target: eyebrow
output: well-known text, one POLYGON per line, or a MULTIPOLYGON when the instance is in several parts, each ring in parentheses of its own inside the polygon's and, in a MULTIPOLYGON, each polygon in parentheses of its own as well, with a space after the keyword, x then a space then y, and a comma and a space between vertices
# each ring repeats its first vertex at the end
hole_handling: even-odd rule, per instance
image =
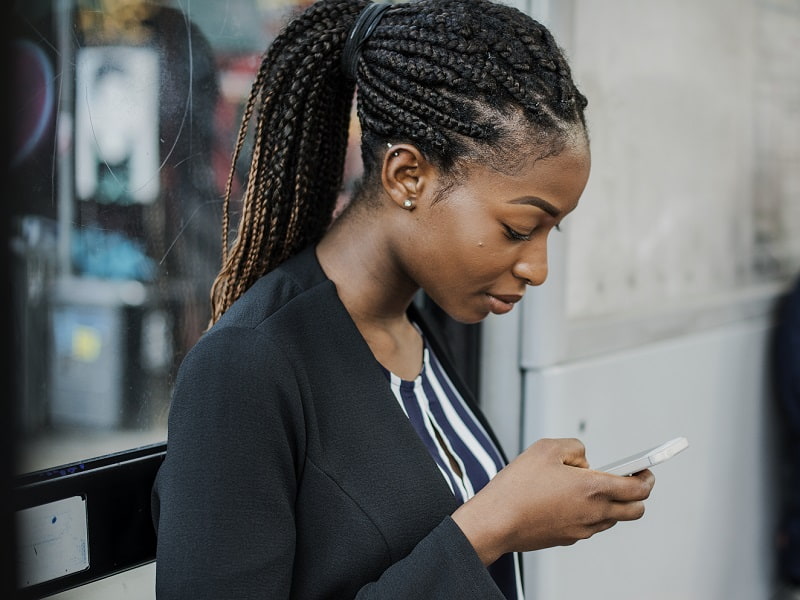
POLYGON ((512 204, 527 204, 539 208, 554 218, 560 216, 560 211, 553 205, 540 198, 527 196, 525 197, 517 198, 509 202, 512 204))

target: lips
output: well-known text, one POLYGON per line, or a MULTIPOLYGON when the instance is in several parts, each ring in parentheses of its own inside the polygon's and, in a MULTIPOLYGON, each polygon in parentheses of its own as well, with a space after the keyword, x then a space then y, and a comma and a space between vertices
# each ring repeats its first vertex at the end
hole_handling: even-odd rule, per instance
POLYGON ((514 304, 522 299, 522 295, 516 294, 506 295, 488 294, 490 297, 495 298, 505 303, 510 304, 514 304))
POLYGON ((505 314, 512 310, 515 303, 519 301, 522 297, 521 295, 496 295, 487 293, 487 297, 489 298, 490 311, 495 314, 505 314))

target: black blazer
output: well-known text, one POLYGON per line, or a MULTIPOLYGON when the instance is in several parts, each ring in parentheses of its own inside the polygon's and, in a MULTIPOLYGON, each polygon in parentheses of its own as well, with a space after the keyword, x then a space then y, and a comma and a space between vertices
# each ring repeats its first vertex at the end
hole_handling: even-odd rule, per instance
MULTIPOLYGON (((169 417, 168 450, 153 489, 153 514, 158 537, 156 590, 158 599, 322 599, 369 598, 482 600, 504 598, 466 538, 449 516, 459 505, 392 393, 382 371, 320 266, 311 247, 260 280, 237 301, 188 353, 177 376, 169 417)), ((412 306, 411 311, 451 377, 467 400, 471 396, 452 368, 447 352, 429 323, 412 306)), ((491 429, 474 403, 468 400, 491 436, 491 429)))

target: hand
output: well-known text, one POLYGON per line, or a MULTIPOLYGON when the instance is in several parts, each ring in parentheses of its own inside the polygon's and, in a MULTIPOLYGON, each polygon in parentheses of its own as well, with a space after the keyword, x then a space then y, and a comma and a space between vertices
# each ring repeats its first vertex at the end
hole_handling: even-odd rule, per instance
POLYGON ((478 493, 454 512, 452 517, 472 543, 483 563, 488 565, 507 552, 516 551, 522 552, 563 545, 570 545, 611 527, 618 522, 639 519, 644 515, 644 500, 648 498, 655 482, 652 471, 646 470, 629 477, 622 477, 588 469, 584 445, 577 439, 543 439, 534 443, 502 470, 478 493))

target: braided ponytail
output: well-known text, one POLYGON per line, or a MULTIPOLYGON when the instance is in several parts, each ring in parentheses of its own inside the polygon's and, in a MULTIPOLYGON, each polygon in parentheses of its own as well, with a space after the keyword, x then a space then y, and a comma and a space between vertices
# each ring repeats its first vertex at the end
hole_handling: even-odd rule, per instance
POLYGON ((355 84, 341 76, 340 57, 349 28, 365 4, 364 0, 324 0, 316 3, 288 24, 264 55, 244 111, 232 162, 235 166, 244 144, 254 114, 253 150, 236 238, 229 250, 230 206, 234 167, 230 170, 224 199, 222 240, 223 246, 222 267, 213 284, 211 292, 212 324, 217 321, 227 308, 261 276, 321 237, 329 224, 342 180, 350 115, 355 84))
MULTIPOLYGON (((368 38, 346 62, 349 77, 340 67, 346 38, 367 0, 320 0, 291 22, 266 52, 247 103, 235 150, 234 165, 242 149, 251 117, 257 112, 253 153, 237 235, 228 251, 229 211, 233 169, 228 179, 223 220, 223 266, 212 287, 212 324, 258 278, 322 237, 331 220, 343 174, 350 111, 356 84, 365 182, 375 180, 386 142, 411 142, 446 175, 456 173, 461 163, 476 160, 502 170, 517 156, 557 154, 577 134, 585 134, 584 110, 587 102, 573 82, 569 66, 547 28, 512 7, 487 0, 414 0, 393 5, 371 26, 368 38)), ((354 200, 367 188, 361 184, 354 200)))

